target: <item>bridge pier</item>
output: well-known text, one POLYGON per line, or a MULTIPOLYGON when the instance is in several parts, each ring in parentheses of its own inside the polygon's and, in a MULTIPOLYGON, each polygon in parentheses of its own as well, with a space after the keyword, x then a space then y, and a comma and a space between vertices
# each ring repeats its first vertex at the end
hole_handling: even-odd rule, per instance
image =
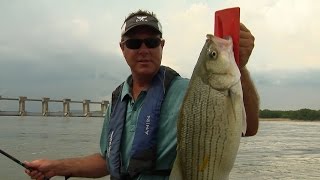
POLYGON ((49 107, 48 103, 50 99, 51 98, 43 97, 42 100, 42 114, 43 116, 47 116, 49 111, 49 107))
POLYGON ((91 101, 89 100, 83 100, 83 113, 85 117, 90 117, 91 115, 90 109, 89 105, 91 101))
POLYGON ((22 116, 26 115, 25 106, 25 102, 27 98, 27 97, 24 96, 20 96, 19 99, 19 115, 22 116))
POLYGON ((70 116, 70 103, 71 99, 63 99, 63 115, 67 117, 68 116, 70 116))
POLYGON ((102 101, 101 104, 101 112, 103 115, 104 116, 106 112, 106 109, 109 103, 109 101, 102 101))

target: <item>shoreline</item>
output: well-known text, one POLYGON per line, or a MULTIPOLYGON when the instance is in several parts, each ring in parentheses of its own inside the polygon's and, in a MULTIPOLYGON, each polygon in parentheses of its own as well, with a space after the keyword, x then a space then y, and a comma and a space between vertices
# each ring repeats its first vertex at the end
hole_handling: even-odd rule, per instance
POLYGON ((291 119, 287 118, 259 118, 260 121, 293 121, 291 119))
POLYGON ((285 121, 298 122, 320 122, 320 120, 294 120, 287 118, 259 118, 259 121, 280 121, 278 122, 282 121, 281 122, 285 121))

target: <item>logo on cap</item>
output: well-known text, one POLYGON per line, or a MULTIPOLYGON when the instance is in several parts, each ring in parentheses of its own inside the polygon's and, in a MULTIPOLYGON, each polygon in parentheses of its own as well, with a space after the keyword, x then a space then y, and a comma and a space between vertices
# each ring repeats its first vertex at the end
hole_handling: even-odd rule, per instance
POLYGON ((148 22, 147 17, 148 16, 137 16, 136 21, 137 22, 148 22))

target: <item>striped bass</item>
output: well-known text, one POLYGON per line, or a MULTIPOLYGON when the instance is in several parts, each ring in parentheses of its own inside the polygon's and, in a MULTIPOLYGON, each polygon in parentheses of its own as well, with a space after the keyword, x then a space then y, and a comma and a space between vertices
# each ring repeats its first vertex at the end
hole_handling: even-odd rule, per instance
POLYGON ((207 38, 193 71, 186 94, 181 107, 177 127, 177 156, 172 169, 169 179, 176 180, 222 180, 229 179, 229 175, 233 167, 239 147, 241 134, 243 127, 246 127, 245 120, 245 115, 242 90, 240 79, 240 72, 235 62, 232 47, 232 38, 224 39, 216 37, 212 35, 207 35, 207 38))

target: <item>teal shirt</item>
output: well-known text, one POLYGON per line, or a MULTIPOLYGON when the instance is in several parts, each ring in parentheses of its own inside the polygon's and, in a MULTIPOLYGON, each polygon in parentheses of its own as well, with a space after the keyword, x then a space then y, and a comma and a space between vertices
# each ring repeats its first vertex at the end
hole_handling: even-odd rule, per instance
MULTIPOLYGON (((156 169, 171 169, 176 156, 176 131, 176 125, 180 108, 189 82, 189 80, 181 77, 177 76, 172 82, 170 87, 166 95, 161 108, 159 125, 158 134, 157 154, 156 169)), ((133 141, 135 133, 136 125, 138 120, 138 116, 142 107, 144 99, 146 95, 146 91, 142 91, 135 102, 132 98, 127 103, 127 112, 126 116, 125 125, 122 136, 121 147, 122 163, 128 167, 129 161, 129 156, 133 141)), ((100 144, 101 152, 102 156, 106 157, 106 153, 108 148, 107 139, 107 133, 110 117, 110 113, 111 109, 109 105, 105 117, 102 131, 101 135, 100 144)), ((144 175, 142 174, 136 179, 141 180, 165 180, 169 177, 161 176, 156 176, 144 175)), ((122 99, 127 94, 132 97, 131 92, 131 88, 128 83, 125 83, 122 90, 121 97, 122 99)))

